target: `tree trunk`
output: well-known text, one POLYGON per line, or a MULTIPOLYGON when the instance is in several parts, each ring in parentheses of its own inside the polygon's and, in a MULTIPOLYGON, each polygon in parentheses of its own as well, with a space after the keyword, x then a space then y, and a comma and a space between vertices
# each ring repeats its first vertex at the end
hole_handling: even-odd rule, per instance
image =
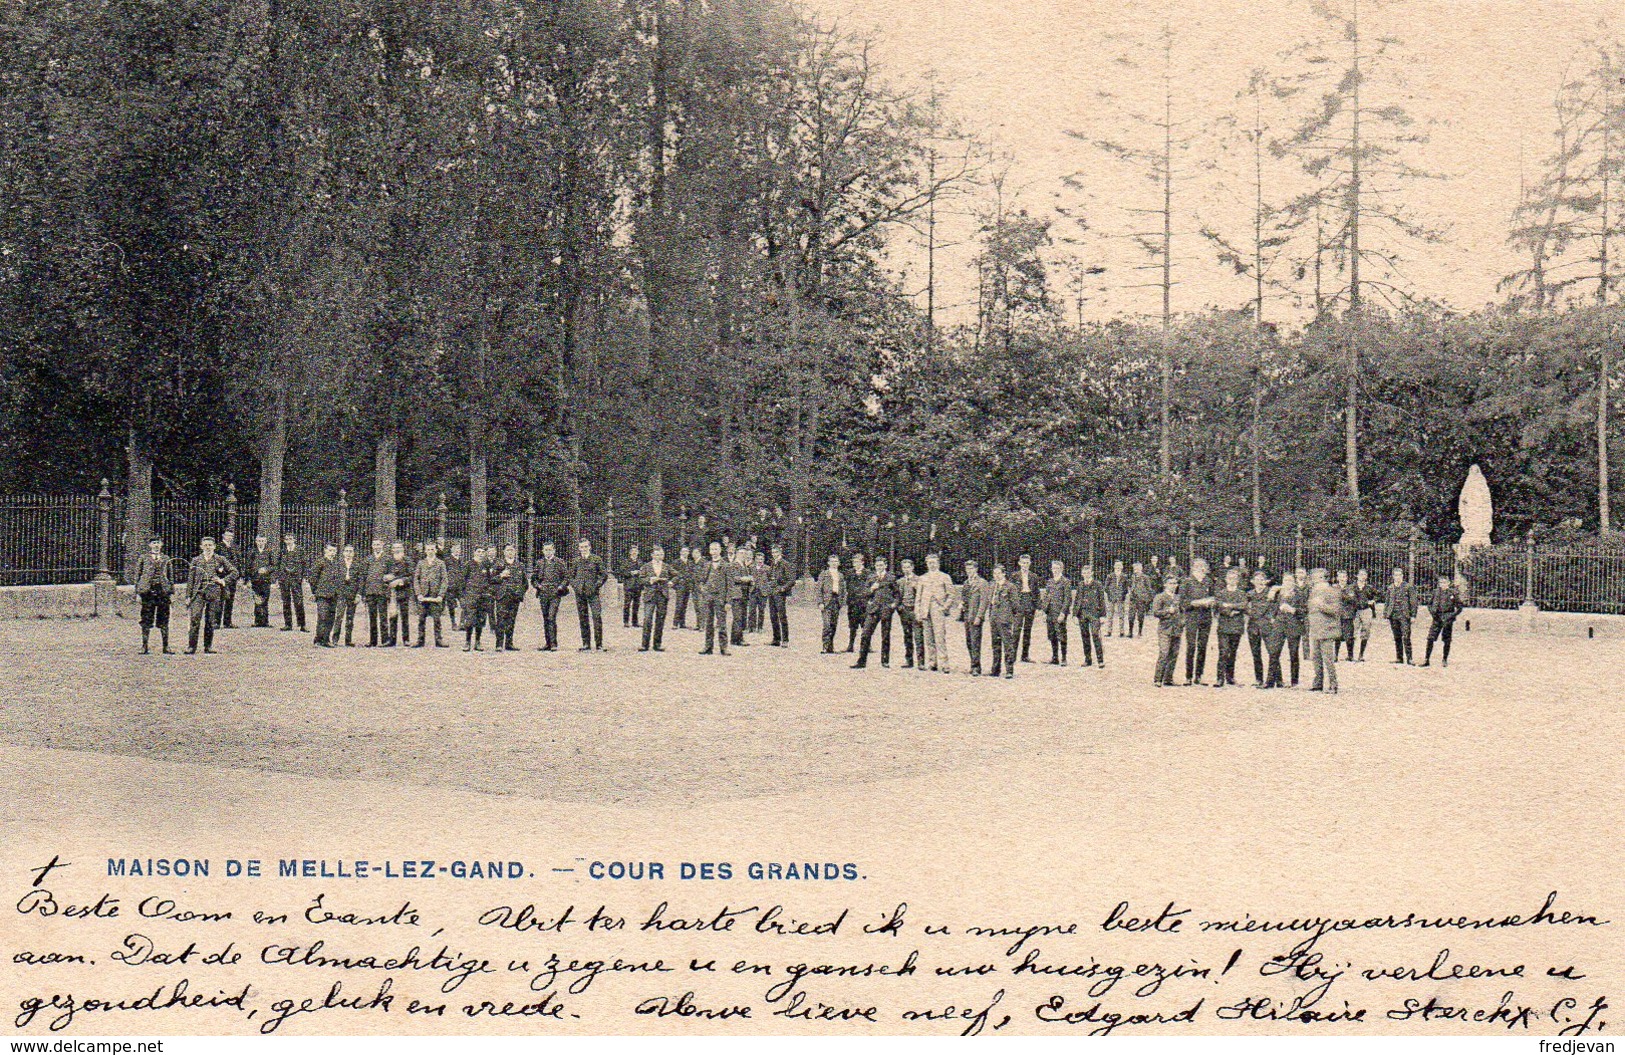
POLYGON ((146 551, 146 543, 153 535, 153 463, 151 453, 145 438, 136 427, 131 426, 127 435, 127 467, 126 544, 124 548, 125 581, 133 581, 136 560, 146 551))
POLYGON ((397 538, 397 514, 396 495, 399 434, 391 429, 382 434, 377 440, 375 466, 375 494, 374 537, 390 542, 397 538))
POLYGON ((649 515, 654 529, 658 532, 665 521, 663 512, 664 504, 663 474, 660 468, 656 466, 650 470, 647 483, 647 494, 649 515))
POLYGON ((1263 128, 1260 91, 1254 88, 1255 119, 1252 137, 1255 173, 1253 272, 1255 286, 1254 295, 1255 351, 1252 374, 1252 407, 1250 436, 1252 528, 1255 539, 1262 537, 1261 460, 1261 416, 1265 354, 1264 302, 1263 221, 1264 216, 1263 193, 1262 144, 1263 128))
POLYGON ((1261 441, 1261 416, 1262 390, 1261 369, 1255 366, 1252 397, 1252 410, 1250 436, 1251 456, 1251 505, 1253 534, 1255 538, 1262 537, 1261 441))
POLYGON ((260 454, 260 481, 255 534, 265 536, 270 546, 279 546, 287 439, 287 404, 285 387, 278 386, 275 393, 266 435, 262 438, 260 454))
POLYGON ((472 545, 485 537, 489 526, 488 507, 488 462, 484 424, 475 416, 471 421, 469 429, 469 484, 470 522, 469 533, 472 545))
MULTIPOLYGON (((1599 528, 1605 536, 1611 530, 1611 503, 1609 469, 1609 411, 1613 332, 1605 333, 1599 349, 1599 371, 1597 420, 1599 528)), ((1612 164, 1612 126, 1605 119, 1601 170, 1602 178, 1601 235, 1599 241, 1599 270, 1598 303, 1606 307, 1610 287, 1609 254, 1610 216, 1609 193, 1612 164)), ((1605 113, 1611 113, 1612 96, 1610 84, 1605 81, 1604 103, 1605 113)))
POLYGON ((1159 416, 1159 469, 1162 482, 1166 487, 1170 479, 1172 462, 1171 415, 1173 365, 1170 336, 1172 316, 1171 301, 1172 271, 1172 170, 1171 65, 1171 37, 1165 47, 1164 94, 1164 143, 1162 164, 1163 222, 1161 261, 1162 324, 1163 338, 1159 416))
POLYGON ((1601 343, 1596 424, 1598 470, 1598 496, 1599 526, 1601 533, 1605 535, 1612 530, 1609 453, 1609 424, 1610 382, 1612 370, 1612 350, 1609 335, 1601 343))
POLYGON ((1347 365, 1345 419, 1345 455, 1348 496, 1357 509, 1361 500, 1359 467, 1358 402, 1363 320, 1361 276, 1360 224, 1362 209, 1360 55, 1360 35, 1356 0, 1350 29, 1353 79, 1351 118, 1350 180, 1347 205, 1348 213, 1350 287, 1349 316, 1351 321, 1347 365))

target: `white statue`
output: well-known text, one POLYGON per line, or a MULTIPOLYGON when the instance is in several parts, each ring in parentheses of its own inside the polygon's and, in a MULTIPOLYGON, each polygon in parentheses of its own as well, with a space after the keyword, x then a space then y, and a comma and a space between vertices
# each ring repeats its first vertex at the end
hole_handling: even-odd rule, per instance
POLYGON ((1486 478, 1477 463, 1471 466, 1461 491, 1458 506, 1458 512, 1463 532, 1457 551, 1465 554, 1476 548, 1490 545, 1493 525, 1493 502, 1486 478))

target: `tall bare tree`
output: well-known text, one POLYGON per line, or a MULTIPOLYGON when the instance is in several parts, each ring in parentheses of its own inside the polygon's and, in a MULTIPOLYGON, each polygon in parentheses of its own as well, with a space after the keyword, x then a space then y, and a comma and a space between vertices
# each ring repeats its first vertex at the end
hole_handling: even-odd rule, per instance
MULTIPOLYGON (((1068 135, 1086 142, 1131 167, 1156 189, 1154 203, 1127 207, 1131 216, 1152 220, 1152 225, 1128 231, 1127 235, 1152 262, 1142 268, 1158 272, 1158 280, 1142 286, 1161 291, 1160 318, 1164 336, 1160 367, 1158 464, 1164 485, 1171 479, 1173 467, 1173 408, 1174 364, 1172 338, 1174 316, 1173 291, 1177 283, 1175 245, 1178 194, 1182 180, 1191 175, 1189 152, 1197 137, 1191 131, 1194 120, 1183 113, 1183 64, 1175 59, 1179 39, 1172 18, 1164 18, 1154 42, 1146 43, 1114 33, 1106 38, 1120 49, 1113 63, 1130 84, 1149 83, 1155 87, 1148 101, 1128 97, 1120 91, 1100 89, 1096 95, 1123 127, 1119 136, 1103 136, 1087 131, 1068 131, 1068 135)), ((1091 188, 1078 176, 1068 177, 1067 186, 1087 193, 1091 188)))
MULTIPOLYGON (((1513 215, 1509 242, 1529 255, 1529 265, 1504 279, 1501 286, 1529 297, 1537 311, 1589 299, 1602 307, 1619 302, 1618 289, 1624 269, 1615 243, 1625 229, 1625 49, 1615 42, 1588 43, 1580 59, 1581 72, 1565 75, 1554 98, 1556 148, 1544 161, 1541 176, 1525 193, 1513 215)), ((1598 341, 1594 406, 1598 518, 1602 532, 1612 531, 1610 464, 1610 426, 1615 344, 1625 327, 1620 327, 1614 336, 1598 341)))
POLYGON ((1307 97, 1306 115, 1272 149, 1297 157, 1318 186, 1294 204, 1300 215, 1330 210, 1340 218, 1326 236, 1339 253, 1347 279, 1340 301, 1345 305, 1344 436, 1345 484, 1348 498, 1357 505, 1361 499, 1359 409, 1361 363, 1368 298, 1395 304, 1411 297, 1401 271, 1400 245, 1402 241, 1438 242, 1444 234, 1413 219, 1399 193, 1408 182, 1439 177, 1407 161, 1411 148, 1428 141, 1427 130, 1405 107, 1408 96, 1401 70, 1400 39, 1371 29, 1363 19, 1380 6, 1377 0, 1313 0, 1311 7, 1327 31, 1324 36, 1287 53, 1301 69, 1281 80, 1286 92, 1307 97))

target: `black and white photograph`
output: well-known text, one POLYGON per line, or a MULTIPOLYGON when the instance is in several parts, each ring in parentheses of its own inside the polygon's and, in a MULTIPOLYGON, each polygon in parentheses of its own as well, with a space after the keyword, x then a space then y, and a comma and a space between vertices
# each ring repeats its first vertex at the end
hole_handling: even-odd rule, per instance
POLYGON ((292 1037, 325 1051, 384 1037, 1133 1035, 1191 1048, 1237 1037, 1518 1037, 1532 1051, 1607 1051, 1625 998, 1618 851, 1625 828, 1625 429, 1625 11, 1595 0, 1169 0, 1129 7, 1079 0, 10 0, 0 5, 0 1023, 20 1039, 292 1037))

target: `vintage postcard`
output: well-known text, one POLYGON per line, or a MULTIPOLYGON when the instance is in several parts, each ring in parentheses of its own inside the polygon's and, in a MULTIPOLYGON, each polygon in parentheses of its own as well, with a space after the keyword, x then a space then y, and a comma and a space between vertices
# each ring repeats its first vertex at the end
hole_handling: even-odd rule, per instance
POLYGON ((1621 674, 1625 674, 1625 434, 1625 21, 1614 3, 1427 0, 574 0, 10 0, 0 24, 0 1019, 19 1042, 88 1037, 581 1036, 1519 1037, 1550 1051, 1602 1051, 1625 1020, 1621 674))

